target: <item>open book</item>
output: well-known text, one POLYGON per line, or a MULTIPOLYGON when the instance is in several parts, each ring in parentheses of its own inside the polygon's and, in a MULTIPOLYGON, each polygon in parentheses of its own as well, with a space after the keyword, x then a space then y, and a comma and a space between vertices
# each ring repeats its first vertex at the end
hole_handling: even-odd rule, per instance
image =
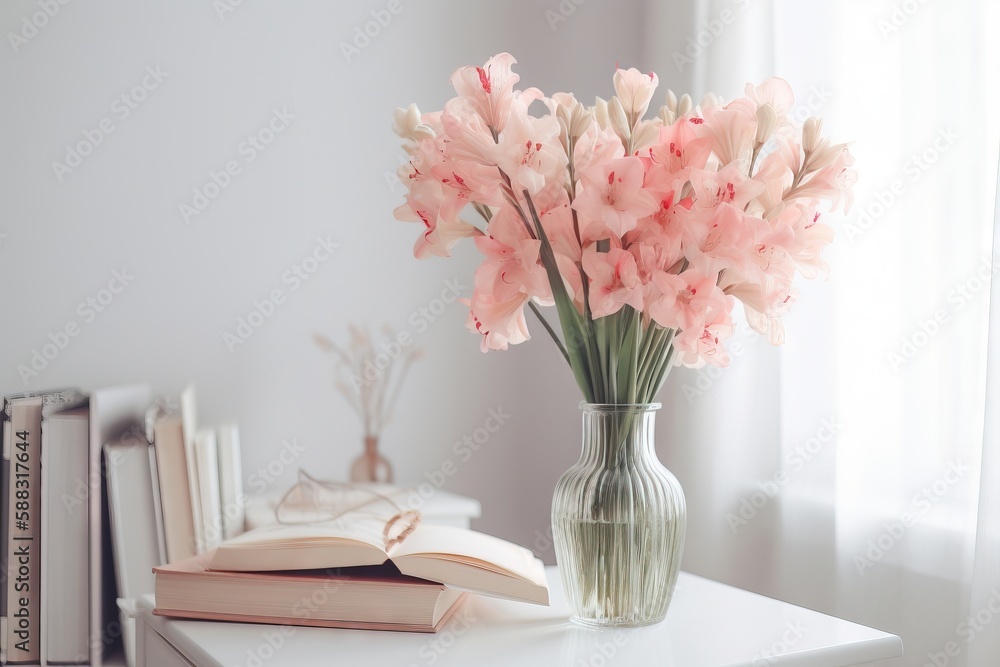
POLYGON ((385 547, 384 520, 352 517, 320 524, 268 526, 253 530, 221 544, 209 564, 210 570, 239 572, 303 570, 378 565, 390 560, 402 574, 444 584, 448 587, 492 596, 548 605, 548 590, 543 565, 529 550, 496 537, 456 527, 421 524, 401 542, 385 547))

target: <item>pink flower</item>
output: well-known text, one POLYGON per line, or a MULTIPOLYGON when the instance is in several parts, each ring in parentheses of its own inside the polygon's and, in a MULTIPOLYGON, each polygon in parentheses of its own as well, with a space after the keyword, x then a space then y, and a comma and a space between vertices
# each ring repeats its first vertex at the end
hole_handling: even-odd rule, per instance
POLYGON ((820 275, 828 275, 830 269, 822 257, 822 250, 833 241, 834 230, 829 226, 820 222, 821 214, 814 206, 804 206, 796 204, 785 209, 779 217, 788 223, 795 237, 789 248, 790 255, 798 271, 806 278, 814 278, 820 275))
POLYGON ((581 217, 581 226, 587 220, 585 233, 592 238, 607 238, 609 233, 618 237, 635 228, 639 218, 652 214, 659 209, 659 204, 651 194, 642 189, 644 175, 643 164, 639 158, 629 156, 598 163, 591 170, 584 174, 573 205, 581 217))
MULTIPOLYGON (((753 146, 757 130, 756 106, 752 101, 745 99, 737 99, 725 106, 713 106, 703 111, 704 121, 698 127, 699 135, 709 139, 712 150, 723 166, 727 165, 736 160, 744 161, 749 164, 750 152, 753 146)), ((746 164, 742 168, 746 171, 746 164)))
POLYGON ((491 294, 474 292, 472 300, 461 300, 471 308, 465 326, 470 332, 482 335, 481 350, 485 352, 492 350, 506 350, 510 344, 520 344, 530 339, 525 318, 524 308, 530 297, 524 294, 519 294, 506 301, 501 301, 491 294))
POLYGON ((486 123, 475 111, 469 101, 463 98, 454 98, 446 103, 441 119, 443 130, 447 134, 448 142, 445 146, 445 150, 450 158, 458 160, 466 160, 489 166, 495 165, 497 149, 493 135, 486 123))
MULTIPOLYGON (((658 143, 650 149, 649 153, 654 163, 662 165, 668 174, 676 174, 683 177, 690 166, 699 169, 704 168, 711 153, 711 146, 710 139, 706 137, 698 137, 697 126, 689 122, 685 118, 681 118, 671 125, 659 128, 660 137, 658 143)), ((676 188, 672 184, 671 189, 676 188)))
POLYGON ((490 206, 497 206, 503 201, 499 187, 500 179, 496 168, 478 164, 474 162, 449 160, 434 166, 431 170, 432 176, 441 184, 443 196, 440 214, 443 219, 456 220, 470 201, 490 206))
POLYGON ((645 115, 655 90, 658 84, 658 79, 655 73, 643 74, 633 67, 627 70, 617 69, 613 79, 614 87, 618 98, 632 125, 645 115))
POLYGON ((638 275, 637 266, 634 256, 628 252, 619 248, 613 248, 608 252, 598 252, 591 248, 584 252, 582 261, 585 272, 590 279, 590 305, 594 319, 617 313, 626 303, 638 311, 643 309, 643 287, 638 275))
POLYGON ((694 199, 694 207, 700 209, 713 208, 724 203, 743 210, 750 201, 765 189, 764 185, 747 177, 744 168, 737 163, 730 163, 716 172, 699 169, 691 169, 690 182, 694 199))
POLYGON ((481 347, 484 353, 489 350, 506 350, 508 345, 516 345, 529 339, 528 324, 524 316, 524 307, 531 297, 522 292, 514 292, 510 298, 501 298, 492 291, 497 282, 498 267, 487 260, 476 270, 475 285, 472 292, 472 300, 461 300, 469 306, 469 315, 465 324, 467 329, 482 336, 481 347))
POLYGON ((553 117, 535 118, 530 116, 517 114, 512 115, 506 129, 501 138, 498 161, 500 168, 511 178, 514 191, 519 194, 525 188, 532 196, 543 189, 548 182, 557 181, 561 184, 565 181, 565 167, 568 160, 565 152, 559 143, 559 122, 553 117))
POLYGON ((545 270, 539 259, 541 242, 528 236, 522 224, 506 206, 502 211, 494 216, 489 226, 489 235, 477 236, 475 240, 476 245, 485 258, 484 262, 477 273, 477 284, 481 285, 499 301, 508 301, 520 293, 550 301, 551 295, 545 270), (492 283, 487 285, 488 277, 492 273, 492 283))
POLYGON ((657 296, 648 306, 649 316, 662 327, 682 330, 697 329, 713 311, 726 309, 727 297, 716 284, 716 276, 706 275, 696 270, 689 269, 678 275, 660 271, 653 272, 652 281, 656 289, 657 296))
POLYGON ((742 269, 748 261, 747 252, 751 238, 748 227, 745 223, 745 215, 739 208, 727 203, 721 203, 716 208, 703 211, 693 210, 687 214, 687 225, 685 231, 685 253, 692 267, 699 269, 703 274, 716 274, 725 269, 732 267, 742 269))
POLYGON ((440 214, 440 202, 421 198, 420 193, 411 191, 407 196, 406 202, 394 210, 395 218, 402 221, 420 222, 425 226, 425 230, 414 245, 414 254, 419 260, 431 256, 449 257, 451 248, 463 238, 473 236, 481 233, 477 228, 460 220, 451 218, 442 218, 440 214))
POLYGON ((787 123, 787 117, 794 101, 794 96, 790 85, 784 79, 773 77, 756 86, 750 83, 746 84, 745 93, 746 97, 755 102, 758 106, 757 118, 759 124, 762 117, 770 118, 772 122, 769 127, 764 130, 758 127, 757 140, 763 142, 770 138, 775 131, 787 123), (761 114, 761 107, 768 107, 769 111, 761 114))
POLYGON ((601 164, 624 156, 624 147, 619 137, 609 128, 602 129, 598 123, 592 121, 581 135, 574 151, 574 166, 577 177, 590 171, 601 164))
POLYGON ((517 61, 508 53, 501 53, 491 57, 483 67, 464 67, 457 70, 451 77, 451 82, 459 96, 468 100, 487 126, 497 133, 502 132, 507 124, 512 102, 514 98, 513 87, 519 80, 519 76, 511 71, 512 66, 517 61))
POLYGON ((791 283, 795 268, 788 250, 795 241, 795 235, 791 228, 780 219, 769 220, 748 216, 744 219, 751 235, 749 250, 750 275, 766 274, 778 282, 791 283))
POLYGON ((731 301, 726 309, 713 309, 704 322, 697 327, 681 331, 674 339, 673 344, 680 354, 679 361, 688 367, 700 367, 708 364, 719 367, 725 367, 731 362, 723 341, 733 334, 734 329, 729 310, 732 306, 731 301))
POLYGON ((842 202, 844 213, 848 211, 853 201, 853 187, 857 180, 857 172, 853 169, 854 159, 846 148, 842 148, 831 163, 824 167, 786 194, 786 200, 803 198, 807 199, 812 198, 824 199, 830 201, 833 209, 839 208, 842 202))

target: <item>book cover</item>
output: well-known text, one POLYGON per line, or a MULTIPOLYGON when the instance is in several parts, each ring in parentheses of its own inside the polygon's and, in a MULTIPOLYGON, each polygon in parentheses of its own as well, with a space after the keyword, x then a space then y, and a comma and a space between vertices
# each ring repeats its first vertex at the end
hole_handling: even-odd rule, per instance
POLYGON ((40 599, 39 587, 40 575, 41 526, 40 507, 40 469, 42 401, 41 397, 14 400, 11 407, 11 428, 8 545, 9 576, 7 582, 8 607, 7 612, 7 664, 39 661, 41 655, 39 631, 40 599))
POLYGON ((167 562, 174 562, 186 559, 196 554, 196 539, 194 517, 191 502, 190 484, 184 439, 184 429, 180 415, 161 413, 155 419, 153 430, 153 446, 155 453, 163 528, 167 562))
POLYGON ((2 576, 0 580, 0 662, 6 664, 7 628, 7 590, 6 583, 9 577, 7 548, 8 542, 9 509, 8 502, 8 491, 10 487, 10 446, 11 440, 10 423, 0 415, 0 434, 3 446, 2 457, 2 466, 0 470, 2 477, 2 492, 0 492, 0 572, 2 576))
POLYGON ((195 439, 195 460, 201 505, 201 515, 202 525, 196 527, 200 537, 200 552, 214 550, 222 540, 223 528, 217 442, 216 432, 209 428, 198 429, 195 439))
POLYGON ((87 484, 89 469, 89 408, 81 407, 42 417, 42 476, 41 481, 42 503, 42 574, 41 578, 43 659, 52 664, 76 663, 89 654, 89 571, 87 555, 89 535, 87 484))
POLYGON ((218 446, 219 472, 223 527, 223 539, 231 539, 244 532, 245 516, 245 498, 242 481, 242 465, 241 448, 237 424, 228 423, 219 426, 218 446))
POLYGON ((207 569, 212 551, 181 562, 156 568, 156 607, 154 614, 173 617, 303 626, 424 632, 435 632, 443 625, 465 597, 465 593, 434 582, 403 575, 392 564, 370 567, 256 573, 219 572, 207 569))
POLYGON ((0 417, 3 427, 3 463, 0 473, 3 483, 0 495, 0 512, 2 516, 0 531, 0 571, 3 575, 0 585, 0 661, 14 660, 7 653, 7 645, 11 628, 8 617, 8 610, 13 608, 14 597, 7 586, 14 574, 14 565, 9 559, 12 513, 16 510, 10 504, 17 489, 12 485, 16 480, 12 478, 11 460, 13 439, 11 424, 13 402, 24 399, 40 399, 42 403, 42 414, 46 415, 59 410, 77 407, 85 403, 87 397, 72 387, 48 391, 16 393, 5 396, 0 417))
POLYGON ((159 474, 156 459, 156 451, 153 442, 153 435, 148 436, 149 442, 147 449, 149 461, 150 477, 153 499, 154 515, 159 556, 159 561, 162 565, 168 562, 167 558, 166 543, 159 479, 159 474))
POLYGON ((93 392, 91 398, 88 504, 88 515, 90 527, 89 544, 90 592, 90 667, 101 667, 106 655, 119 650, 121 629, 127 625, 119 615, 112 583, 114 579, 107 496, 103 491, 105 484, 103 461, 103 445, 130 433, 137 437, 143 433, 143 423, 145 412, 151 401, 150 388, 146 385, 139 384, 103 388, 93 392))

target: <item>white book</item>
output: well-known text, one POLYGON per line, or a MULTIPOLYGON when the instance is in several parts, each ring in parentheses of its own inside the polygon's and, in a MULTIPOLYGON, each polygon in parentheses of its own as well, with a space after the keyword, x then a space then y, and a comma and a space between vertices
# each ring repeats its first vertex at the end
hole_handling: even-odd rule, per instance
POLYGON ((157 466, 155 447, 151 439, 148 435, 150 442, 147 447, 149 461, 151 485, 152 489, 156 533, 158 544, 159 556, 159 560, 163 565, 168 562, 167 557, 165 531, 164 525, 160 491, 158 467, 157 466))
MULTIPOLYGON (((130 437, 118 442, 106 443, 104 448, 115 572, 120 610, 124 601, 134 601, 137 597, 154 591, 153 568, 163 564, 160 560, 159 543, 157 536, 148 444, 144 436, 140 438, 130 437)), ((129 665, 135 665, 134 620, 122 612, 123 637, 126 658, 129 665)))
POLYGON ((223 538, 227 540, 244 533, 245 513, 245 498, 243 490, 241 449, 238 425, 231 423, 220 425, 218 432, 218 451, 220 490, 222 506, 223 538))
POLYGON ((190 498, 191 513, 196 543, 195 547, 196 553, 204 552, 203 533, 204 520, 202 516, 202 503, 200 495, 200 482, 198 476, 198 470, 195 459, 195 439, 197 432, 196 397, 194 386, 189 384, 182 392, 180 397, 181 423, 190 498))
POLYGON ((44 658, 48 663, 77 663, 89 659, 89 572, 87 554, 89 534, 87 479, 89 474, 89 409, 84 407, 60 412, 44 418, 42 428, 42 553, 41 590, 45 621, 41 626, 44 658))
POLYGON ((221 541, 223 529, 216 432, 208 428, 197 431, 194 447, 199 491, 198 495, 201 502, 201 525, 196 525, 196 534, 200 536, 200 554, 215 549, 221 541))
POLYGON ((152 397, 148 385, 127 385, 96 390, 91 396, 89 497, 90 553, 90 667, 101 667, 106 654, 116 644, 112 631, 119 628, 113 620, 119 617, 111 582, 105 580, 104 571, 111 568, 111 554, 102 554, 102 536, 108 533, 108 526, 104 525, 102 506, 103 470, 103 444, 117 440, 129 433, 144 434, 144 415, 152 397))

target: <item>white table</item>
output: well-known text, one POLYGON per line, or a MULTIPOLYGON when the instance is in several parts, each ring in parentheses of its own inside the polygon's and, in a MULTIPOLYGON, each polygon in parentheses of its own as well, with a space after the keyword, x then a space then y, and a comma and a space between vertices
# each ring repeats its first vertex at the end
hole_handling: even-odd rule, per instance
POLYGON ((472 596, 438 634, 426 634, 326 629, 175 620, 152 615, 153 597, 148 595, 140 600, 139 667, 307 667, 313 665, 359 665, 377 667, 473 666, 478 667, 629 667, 633 666, 696 667, 844 667, 902 655, 902 641, 896 636, 682 572, 667 619, 658 625, 628 630, 590 630, 570 624, 561 581, 555 568, 547 568, 553 605, 545 607, 472 596))

